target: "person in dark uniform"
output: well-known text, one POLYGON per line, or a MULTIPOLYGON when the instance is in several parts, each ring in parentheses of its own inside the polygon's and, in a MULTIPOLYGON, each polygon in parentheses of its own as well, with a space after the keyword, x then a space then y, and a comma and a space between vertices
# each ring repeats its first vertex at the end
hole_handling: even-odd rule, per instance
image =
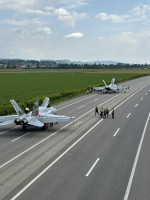
POLYGON ((114 108, 112 111, 112 119, 114 119, 114 108))
POLYGON ((95 110, 95 115, 98 114, 99 116, 98 107, 96 105, 95 110))
POLYGON ((107 107, 106 109, 106 115, 107 119, 109 115, 109 111, 107 107))
POLYGON ((103 117, 105 120, 106 116, 106 109, 105 108, 103 113, 104 115, 103 117))

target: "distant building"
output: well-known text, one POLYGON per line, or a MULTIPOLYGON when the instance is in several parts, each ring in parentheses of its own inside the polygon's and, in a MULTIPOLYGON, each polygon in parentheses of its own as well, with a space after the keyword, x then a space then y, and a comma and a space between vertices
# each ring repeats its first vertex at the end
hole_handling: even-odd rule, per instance
POLYGON ((21 65, 16 65, 17 70, 18 69, 21 68, 21 65))

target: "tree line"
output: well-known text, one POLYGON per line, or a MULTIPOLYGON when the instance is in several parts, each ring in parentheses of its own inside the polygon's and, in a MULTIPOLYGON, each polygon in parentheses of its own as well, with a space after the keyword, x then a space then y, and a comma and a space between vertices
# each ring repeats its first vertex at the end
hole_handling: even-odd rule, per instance
POLYGON ((150 64, 144 63, 146 64, 134 64, 124 63, 110 64, 92 63, 82 63, 82 62, 78 64, 79 63, 59 63, 55 61, 50 60, 48 61, 42 61, 30 60, 8 59, 1 59, 0 62, 0 68, 13 69, 24 68, 31 69, 29 68, 46 69, 115 69, 128 69, 135 68, 148 69, 150 68, 150 64))

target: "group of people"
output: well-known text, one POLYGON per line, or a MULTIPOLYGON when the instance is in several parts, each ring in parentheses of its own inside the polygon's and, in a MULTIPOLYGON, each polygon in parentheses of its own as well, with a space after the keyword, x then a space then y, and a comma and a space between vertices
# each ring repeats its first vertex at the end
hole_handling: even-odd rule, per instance
MULTIPOLYGON (((96 105, 95 110, 95 116, 97 114, 101 116, 99 117, 106 119, 104 118, 108 118, 109 114, 109 109, 108 108, 104 109, 103 106, 100 110, 100 114, 98 108, 96 105)), ((114 119, 114 108, 112 111, 112 119, 114 119)))

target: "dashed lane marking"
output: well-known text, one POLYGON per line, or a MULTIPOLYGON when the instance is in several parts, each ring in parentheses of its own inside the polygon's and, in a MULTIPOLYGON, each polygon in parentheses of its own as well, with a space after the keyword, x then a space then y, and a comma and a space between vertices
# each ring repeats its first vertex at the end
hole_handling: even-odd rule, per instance
POLYGON ((81 105, 83 106, 78 107, 78 109, 85 107, 85 105, 81 105))
POLYGON ((27 133, 11 141, 12 142, 13 142, 29 134, 30 132, 27 133))
POLYGON ((86 177, 88 177, 98 162, 100 158, 97 158, 97 159, 90 169, 86 175, 86 177))
POLYGON ((131 114, 130 112, 127 116, 127 119, 131 114))
POLYGON ((120 129, 119 127, 113 136, 114 138, 116 136, 120 129))

